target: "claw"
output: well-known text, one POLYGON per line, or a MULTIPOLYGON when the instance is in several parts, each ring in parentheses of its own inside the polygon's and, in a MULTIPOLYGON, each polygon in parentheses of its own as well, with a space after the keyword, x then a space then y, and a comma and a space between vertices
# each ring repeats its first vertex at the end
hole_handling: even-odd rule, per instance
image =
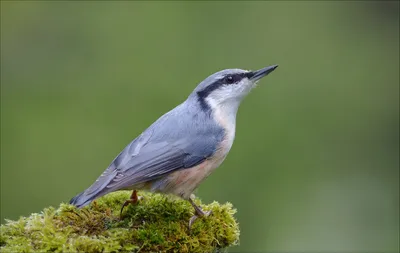
POLYGON ((132 195, 131 193, 130 199, 126 200, 122 206, 120 212, 120 219, 122 219, 122 213, 124 208, 130 204, 135 204, 140 200, 144 198, 141 196, 138 197, 137 195, 137 191, 135 190, 133 190, 132 195))
POLYGON ((200 217, 208 217, 212 212, 211 210, 209 211, 204 212, 200 207, 195 204, 191 198, 189 198, 189 201, 194 208, 195 210, 195 215, 192 216, 189 221, 189 225, 188 226, 190 232, 191 228, 191 227, 196 220, 200 217))
POLYGON ((188 228, 189 228, 189 232, 190 231, 193 224, 199 217, 207 217, 212 214, 212 213, 211 209, 210 211, 204 212, 202 216, 194 215, 190 218, 188 228))

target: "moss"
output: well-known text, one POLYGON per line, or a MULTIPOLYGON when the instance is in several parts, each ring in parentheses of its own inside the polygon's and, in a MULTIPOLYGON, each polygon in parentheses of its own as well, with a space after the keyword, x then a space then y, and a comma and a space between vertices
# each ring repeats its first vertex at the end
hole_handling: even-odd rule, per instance
POLYGON ((119 211, 124 201, 129 198, 130 192, 122 191, 109 194, 97 200, 87 207, 80 209, 68 204, 63 204, 57 209, 51 207, 45 209, 39 214, 33 214, 28 217, 22 217, 16 221, 7 220, 6 224, 1 226, 0 241, 0 252, 7 252, 128 252, 211 252, 220 251, 238 243, 239 233, 239 227, 233 216, 236 211, 230 203, 222 204, 215 202, 208 205, 202 205, 199 199, 195 200, 196 204, 200 204, 204 210, 212 210, 213 214, 206 218, 196 220, 189 232, 188 227, 188 222, 193 213, 193 207, 186 201, 158 194, 139 192, 145 198, 136 205, 130 205, 124 210, 123 219, 119 218, 119 211))

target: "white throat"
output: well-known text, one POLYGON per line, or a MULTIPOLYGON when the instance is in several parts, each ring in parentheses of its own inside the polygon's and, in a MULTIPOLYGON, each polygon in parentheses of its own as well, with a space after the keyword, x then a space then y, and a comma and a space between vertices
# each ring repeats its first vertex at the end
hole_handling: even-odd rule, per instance
POLYGON ((228 153, 232 145, 235 137, 236 117, 237 111, 240 104, 240 99, 235 98, 223 101, 223 102, 216 100, 211 96, 210 96, 205 99, 211 109, 213 118, 220 126, 224 128, 225 132, 224 145, 224 150, 225 148, 228 153))

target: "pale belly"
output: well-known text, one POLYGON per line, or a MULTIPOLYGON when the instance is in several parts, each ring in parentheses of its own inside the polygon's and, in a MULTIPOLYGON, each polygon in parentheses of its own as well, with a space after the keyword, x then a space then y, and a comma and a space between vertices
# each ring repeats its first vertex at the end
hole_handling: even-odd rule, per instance
POLYGON ((172 187, 169 188, 169 193, 179 196, 187 200, 193 192, 199 185, 202 181, 208 177, 223 161, 225 157, 214 159, 209 159, 198 165, 192 168, 183 170, 177 171, 168 176, 168 180, 171 184, 172 187))

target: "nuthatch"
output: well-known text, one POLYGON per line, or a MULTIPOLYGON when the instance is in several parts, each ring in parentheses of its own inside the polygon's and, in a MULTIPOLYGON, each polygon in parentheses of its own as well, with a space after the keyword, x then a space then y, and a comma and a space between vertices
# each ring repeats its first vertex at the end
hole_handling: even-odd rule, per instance
POLYGON ((133 190, 131 198, 124 203, 121 210, 130 203, 136 203, 138 198, 135 190, 144 190, 176 195, 190 202, 195 210, 195 215, 189 220, 189 228, 197 217, 209 216, 210 212, 205 212, 192 201, 191 194, 210 173, 221 164, 230 150, 235 136, 236 115, 240 103, 260 79, 276 69, 278 65, 274 65, 255 71, 250 71, 239 69, 228 69, 217 72, 208 77, 198 85, 185 101, 158 119, 138 137, 125 147, 98 179, 86 190, 71 199, 70 203, 78 207, 86 206, 93 200, 111 192, 119 190, 133 190))

